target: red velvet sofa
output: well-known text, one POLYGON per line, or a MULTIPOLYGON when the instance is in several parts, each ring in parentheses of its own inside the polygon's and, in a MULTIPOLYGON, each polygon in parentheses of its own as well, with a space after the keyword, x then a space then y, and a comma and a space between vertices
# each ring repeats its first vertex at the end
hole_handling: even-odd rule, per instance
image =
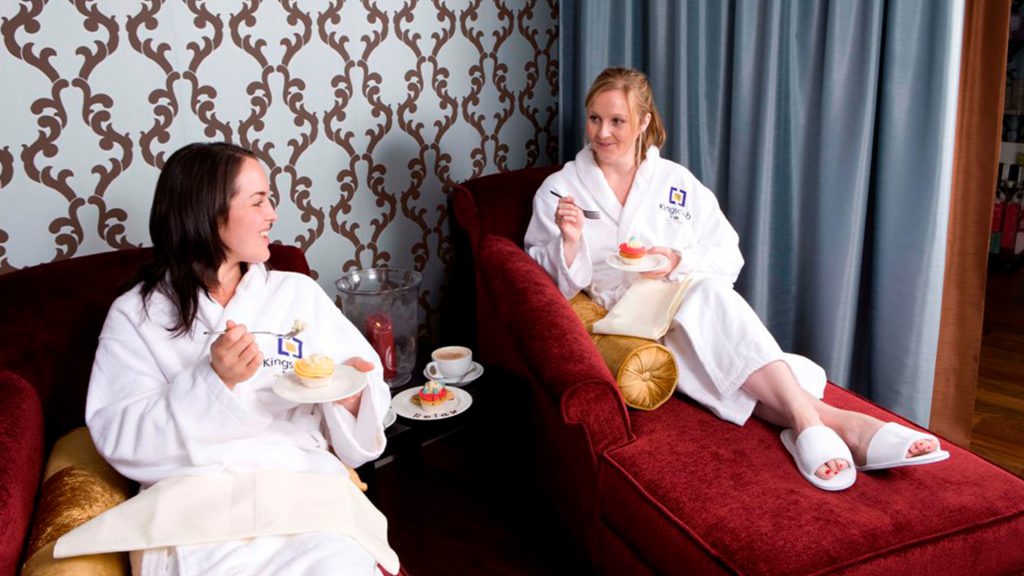
MULTIPOLYGON (((21 564, 45 459, 56 440, 74 428, 84 425, 85 400, 93 358, 101 329, 111 302, 126 288, 143 262, 149 257, 151 249, 132 249, 93 255, 50 263, 0 275, 0 412, 0 519, 0 575, 16 574, 21 564)), ((303 253, 299 248, 271 245, 271 264, 275 269, 309 273, 309 268, 303 253)))
MULTIPOLYGON (((531 415, 522 419, 532 438, 533 458, 554 505, 598 572, 606 574, 756 574, 761 575, 858 574, 1024 574, 1024 480, 945 440, 951 459, 933 465, 859 474, 855 487, 837 494, 818 490, 801 477, 779 439, 779 429, 755 420, 741 428, 725 422, 678 394, 653 412, 627 410, 611 375, 584 328, 547 275, 521 250, 534 192, 553 168, 536 168, 476 178, 455 189, 456 233, 467 238, 474 268, 478 357, 486 364, 514 373, 522 392, 531 398, 531 415)), ((832 383, 825 392, 828 402, 908 424, 903 419, 832 383)))

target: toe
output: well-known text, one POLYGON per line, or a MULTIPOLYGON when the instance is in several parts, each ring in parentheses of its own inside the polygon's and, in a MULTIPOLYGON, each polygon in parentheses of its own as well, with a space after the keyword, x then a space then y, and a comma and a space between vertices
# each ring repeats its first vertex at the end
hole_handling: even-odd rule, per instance
POLYGON ((827 462, 816 470, 815 474, 820 478, 828 480, 832 479, 849 465, 845 460, 839 459, 835 459, 827 462))
POLYGON ((835 474, 832 468, 827 464, 821 466, 816 470, 815 474, 820 478, 828 480, 833 478, 835 474))
POLYGON ((936 449, 936 442, 930 439, 923 439, 917 441, 912 444, 907 453, 907 457, 910 458, 930 453, 936 449))

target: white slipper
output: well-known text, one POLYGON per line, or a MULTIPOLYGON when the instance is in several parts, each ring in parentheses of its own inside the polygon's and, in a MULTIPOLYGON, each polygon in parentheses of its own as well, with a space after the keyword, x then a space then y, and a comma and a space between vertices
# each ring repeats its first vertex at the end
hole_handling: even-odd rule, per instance
POLYGON ((866 464, 857 467, 858 470, 866 471, 932 463, 944 460, 949 457, 949 453, 938 447, 932 452, 909 458, 906 455, 911 445, 919 440, 933 440, 938 446, 939 440, 933 435, 917 431, 894 422, 888 422, 881 427, 872 438, 869 444, 866 455, 866 464))
POLYGON ((784 430, 781 434, 781 439, 785 447, 793 457, 799 471, 810 483, 823 490, 832 491, 843 490, 853 485, 856 479, 856 470, 853 465, 853 457, 848 447, 835 431, 823 425, 815 425, 807 428, 796 437, 793 429, 784 430), (838 459, 845 460, 850 465, 830 479, 821 478, 815 475, 815 471, 829 461, 838 459))

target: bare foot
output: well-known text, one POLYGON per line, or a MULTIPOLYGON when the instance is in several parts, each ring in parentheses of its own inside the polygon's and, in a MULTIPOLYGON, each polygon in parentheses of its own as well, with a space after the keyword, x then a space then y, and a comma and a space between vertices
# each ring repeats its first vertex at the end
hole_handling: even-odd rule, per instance
MULTIPOLYGON (((841 415, 840 421, 834 427, 849 447, 857 465, 863 465, 866 461, 867 449, 873 436, 884 424, 881 420, 861 413, 849 411, 839 411, 841 415)), ((922 439, 911 445, 906 454, 907 459, 924 455, 935 451, 938 447, 937 442, 927 439, 922 439)))
POLYGON ((853 459, 846 450, 846 446, 834 430, 827 427, 819 421, 814 424, 782 430, 782 443, 797 461, 797 465, 804 477, 810 480, 812 475, 823 482, 815 485, 825 490, 842 490, 850 485, 838 480, 843 471, 853 467, 853 459), (812 469, 807 469, 814 463, 820 462, 817 458, 827 454, 837 456, 812 469), (827 484, 839 487, 842 482, 843 488, 826 488, 827 484), (804 442, 803 451, 798 439, 804 442), (807 441, 801 437, 808 434, 807 441), (816 456, 812 463, 812 453, 816 456), (811 453, 805 452, 811 449, 811 453))
POLYGON ((815 470, 815 475, 822 479, 829 480, 833 478, 841 471, 849 467, 849 463, 844 459, 835 459, 827 462, 815 470))
MULTIPOLYGON (((825 480, 829 480, 833 478, 843 470, 852 465, 844 459, 834 459, 826 462, 815 470, 815 475, 820 478, 825 480)), ((805 424, 797 427, 797 436, 809 426, 805 424)), ((818 425, 822 424, 820 420, 809 425, 818 425)))
POLYGON ((938 444, 936 441, 929 439, 923 439, 917 441, 912 444, 907 453, 907 458, 911 458, 924 455, 932 452, 938 449, 938 444))

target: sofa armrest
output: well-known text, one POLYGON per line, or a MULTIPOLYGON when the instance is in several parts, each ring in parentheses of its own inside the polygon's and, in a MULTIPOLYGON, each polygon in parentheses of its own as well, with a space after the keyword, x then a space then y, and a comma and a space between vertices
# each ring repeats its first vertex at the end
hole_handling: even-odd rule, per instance
POLYGON ((0 452, 4 455, 0 462, 0 574, 15 574, 19 566, 40 481, 43 463, 44 439, 42 406, 34 389, 28 382, 12 372, 0 369, 0 452))
POLYGON ((631 441, 633 437, 626 408, 614 379, 582 324, 548 275, 517 245, 506 237, 485 234, 481 239, 477 264, 482 291, 487 292, 496 312, 491 319, 497 324, 486 328, 496 337, 509 339, 506 352, 518 355, 520 363, 528 372, 527 376, 538 382, 551 401, 557 404, 566 423, 583 425, 595 457, 609 448, 631 441))
POLYGON ((468 236, 473 255, 478 255, 481 232, 479 214, 471 191, 463 185, 456 185, 453 195, 454 221, 468 236))

